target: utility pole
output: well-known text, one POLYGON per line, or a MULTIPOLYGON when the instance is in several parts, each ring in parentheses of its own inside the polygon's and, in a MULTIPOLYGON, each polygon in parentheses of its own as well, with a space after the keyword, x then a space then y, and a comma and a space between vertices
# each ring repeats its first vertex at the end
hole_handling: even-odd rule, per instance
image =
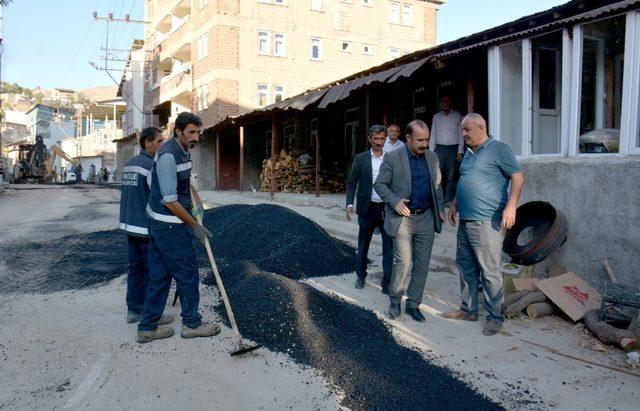
MULTIPOLYGON (((2 44, 3 38, 3 15, 2 17, 3 7, 0 3, 0 85, 2 78, 2 72, 3 42, 2 44)), ((0 167, 4 168, 3 158, 2 137, 2 124, 5 123, 5 116, 3 113, 0 119, 0 167)), ((0 96, 0 111, 2 108, 2 100, 0 96)), ((4 170, 4 173, 7 173, 7 170, 4 170)), ((0 184, 1 186, 2 181, 0 179, 0 184)), ((0 187, 0 191, 2 188, 0 187)))

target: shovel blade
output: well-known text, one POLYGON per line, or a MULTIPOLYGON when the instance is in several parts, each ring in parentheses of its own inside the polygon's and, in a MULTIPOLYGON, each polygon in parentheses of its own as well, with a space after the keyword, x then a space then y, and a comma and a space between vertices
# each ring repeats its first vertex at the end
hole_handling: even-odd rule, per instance
POLYGON ((238 356, 255 350, 262 347, 262 345, 257 345, 249 346, 242 344, 241 344, 236 347, 234 351, 232 351, 230 355, 233 356, 238 356))

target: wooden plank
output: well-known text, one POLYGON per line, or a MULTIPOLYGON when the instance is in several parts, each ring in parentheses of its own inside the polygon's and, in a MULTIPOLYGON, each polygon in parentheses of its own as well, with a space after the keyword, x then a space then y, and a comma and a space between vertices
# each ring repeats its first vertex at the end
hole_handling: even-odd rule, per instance
POLYGON ((544 345, 529 341, 524 339, 519 340, 523 342, 535 346, 542 348, 547 351, 554 354, 592 365, 624 373, 635 376, 640 377, 640 372, 636 372, 632 370, 622 368, 605 364, 595 362, 587 359, 572 355, 561 352, 554 348, 544 345))
POLYGON ((609 264, 608 259, 606 259, 603 261, 603 265, 608 274, 610 279, 612 283, 617 284, 618 282, 618 280, 614 272, 609 264))

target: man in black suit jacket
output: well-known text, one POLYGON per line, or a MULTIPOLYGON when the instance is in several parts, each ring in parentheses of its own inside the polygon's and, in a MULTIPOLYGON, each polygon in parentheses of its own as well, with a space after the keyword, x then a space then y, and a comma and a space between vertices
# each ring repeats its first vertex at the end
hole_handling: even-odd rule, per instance
POLYGON ((354 211, 354 197, 357 191, 357 200, 355 210, 358 216, 359 229, 356 268, 357 277, 355 287, 360 289, 364 287, 367 274, 368 251, 373 234, 376 228, 380 230, 383 246, 383 278, 381 285, 383 294, 388 294, 388 289, 391 276, 393 262, 392 239, 384 229, 385 206, 383 201, 373 188, 373 184, 378 174, 384 155, 383 148, 386 138, 386 127, 379 125, 374 125, 369 130, 369 141, 372 148, 355 156, 347 186, 346 217, 350 221, 354 211))

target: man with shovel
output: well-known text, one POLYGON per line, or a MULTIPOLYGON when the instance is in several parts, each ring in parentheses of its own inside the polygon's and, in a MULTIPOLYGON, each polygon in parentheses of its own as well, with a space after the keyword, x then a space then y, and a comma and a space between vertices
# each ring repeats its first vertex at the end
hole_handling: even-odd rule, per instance
POLYGON ((199 274, 192 242, 195 236, 203 245, 212 234, 190 214, 193 206, 190 193, 190 181, 192 164, 188 150, 192 148, 199 142, 201 119, 192 113, 183 112, 178 115, 175 122, 174 137, 166 142, 158 151, 151 173, 151 189, 146 211, 149 218, 149 271, 150 277, 141 319, 138 329, 137 342, 142 343, 173 336, 173 328, 158 327, 158 321, 162 315, 169 292, 172 278, 175 278, 182 309, 182 324, 181 337, 186 338, 214 336, 220 332, 220 326, 203 324, 198 310, 199 302, 199 274))

